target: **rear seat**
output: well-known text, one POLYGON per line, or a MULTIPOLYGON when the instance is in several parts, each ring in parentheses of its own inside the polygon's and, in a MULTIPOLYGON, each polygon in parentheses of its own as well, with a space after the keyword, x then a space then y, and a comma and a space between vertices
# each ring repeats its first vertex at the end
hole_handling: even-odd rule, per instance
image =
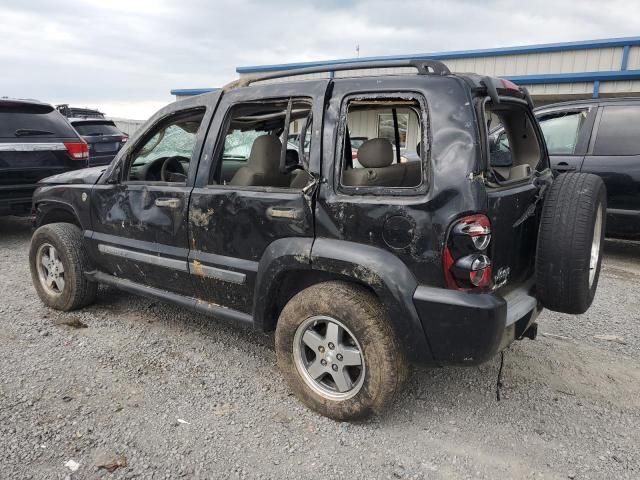
POLYGON ((394 158, 393 146, 386 138, 374 138, 363 143, 358 150, 358 160, 363 167, 346 169, 343 173, 343 184, 347 186, 371 186, 402 187, 415 186, 420 183, 420 162, 393 164, 394 158))

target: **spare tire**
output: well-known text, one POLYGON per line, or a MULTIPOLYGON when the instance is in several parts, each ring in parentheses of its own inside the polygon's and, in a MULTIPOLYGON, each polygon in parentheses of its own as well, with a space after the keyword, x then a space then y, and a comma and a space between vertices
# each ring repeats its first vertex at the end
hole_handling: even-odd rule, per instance
POLYGON ((591 305, 596 291, 600 270, 606 218, 606 190, 602 179, 595 175, 583 173, 569 173, 559 175, 550 186, 544 201, 541 221, 539 226, 536 262, 536 276, 537 296, 545 308, 562 313, 579 314, 584 313, 591 305))

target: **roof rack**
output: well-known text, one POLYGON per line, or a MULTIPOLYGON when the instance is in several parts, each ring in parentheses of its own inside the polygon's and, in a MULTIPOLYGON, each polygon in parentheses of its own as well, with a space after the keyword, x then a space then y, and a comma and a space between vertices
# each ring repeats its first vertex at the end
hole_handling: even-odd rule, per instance
POLYGON ((406 67, 415 67, 419 75, 449 75, 451 72, 445 64, 439 61, 426 59, 422 60, 410 59, 405 60, 369 61, 339 63, 341 64, 298 68, 263 74, 250 75, 231 82, 224 86, 222 90, 227 91, 236 88, 248 86, 254 82, 308 74, 352 70, 406 67))
POLYGON ((59 104, 61 105, 56 105, 56 109, 63 115, 69 118, 87 118, 103 119, 105 114, 95 109, 81 108, 75 107, 71 107, 67 104, 59 104))

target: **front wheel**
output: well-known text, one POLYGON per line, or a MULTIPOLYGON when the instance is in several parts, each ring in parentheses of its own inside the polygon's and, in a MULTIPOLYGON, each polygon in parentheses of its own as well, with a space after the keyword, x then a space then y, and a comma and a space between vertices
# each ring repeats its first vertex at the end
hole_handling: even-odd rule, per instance
POLYGON ((276 330, 276 350, 279 366, 290 388, 299 399, 311 408, 328 417, 338 420, 352 420, 365 417, 381 410, 390 403, 403 384, 407 374, 407 364, 394 332, 380 303, 374 295, 362 287, 344 282, 335 281, 318 284, 301 291, 290 300, 281 313, 276 330))
POLYGON ((97 292, 97 284, 88 280, 83 273, 91 269, 84 244, 82 232, 76 225, 65 223, 55 223, 42 226, 35 231, 30 244, 29 259, 32 280, 39 297, 45 305, 59 310, 68 311, 83 307, 93 302, 97 292))

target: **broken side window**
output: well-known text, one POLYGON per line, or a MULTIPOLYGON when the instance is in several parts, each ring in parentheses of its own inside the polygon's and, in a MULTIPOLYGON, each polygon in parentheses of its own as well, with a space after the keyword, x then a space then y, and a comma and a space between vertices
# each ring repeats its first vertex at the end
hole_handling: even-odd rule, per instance
POLYGON ((310 129, 303 130, 310 123, 312 103, 310 99, 302 98, 292 98, 279 100, 242 103, 232 107, 227 117, 223 140, 217 150, 215 166, 210 175, 209 184, 249 187, 303 188, 305 184, 300 185, 299 171, 306 170, 305 158, 310 148, 310 129), (304 138, 301 145, 301 132, 304 138))

